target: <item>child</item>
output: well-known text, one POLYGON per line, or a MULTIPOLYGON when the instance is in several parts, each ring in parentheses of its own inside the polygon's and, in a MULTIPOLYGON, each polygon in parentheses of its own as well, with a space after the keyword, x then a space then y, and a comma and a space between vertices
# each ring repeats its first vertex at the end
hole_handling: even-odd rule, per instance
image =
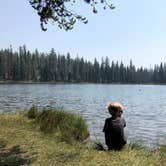
POLYGON ((105 140, 107 147, 108 145, 108 150, 121 150, 124 145, 126 144, 126 140, 124 136, 124 127, 126 126, 126 122, 125 121, 121 116, 123 112, 123 107, 120 103, 114 102, 113 102, 109 104, 108 109, 108 110, 111 115, 111 117, 106 119, 105 121, 105 125, 104 126, 103 131, 105 134, 105 140))

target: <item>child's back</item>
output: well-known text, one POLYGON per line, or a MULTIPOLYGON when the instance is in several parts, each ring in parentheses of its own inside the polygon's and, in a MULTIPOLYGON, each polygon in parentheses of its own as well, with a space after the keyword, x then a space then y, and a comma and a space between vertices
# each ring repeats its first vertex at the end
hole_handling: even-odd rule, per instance
POLYGON ((126 140, 124 134, 124 127, 126 126, 126 122, 125 122, 124 118, 121 117, 123 107, 120 103, 114 102, 112 102, 108 107, 109 113, 113 116, 111 117, 106 119, 105 122, 103 130, 104 134, 105 132, 105 137, 106 145, 107 145, 109 150, 113 149, 115 150, 119 150, 126 144, 126 140))
POLYGON ((105 138, 106 144, 108 147, 108 149, 112 149, 119 150, 126 144, 126 140, 124 136, 124 128, 126 125, 126 123, 124 119, 119 117, 115 119, 114 120, 111 116, 109 119, 108 117, 105 121, 104 129, 103 130, 105 134, 105 138))

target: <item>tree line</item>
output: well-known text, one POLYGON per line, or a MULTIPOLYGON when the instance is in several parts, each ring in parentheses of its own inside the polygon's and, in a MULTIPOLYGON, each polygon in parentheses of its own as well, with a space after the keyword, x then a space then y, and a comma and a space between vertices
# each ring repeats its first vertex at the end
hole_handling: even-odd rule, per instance
POLYGON ((131 59, 129 65, 124 65, 123 62, 118 62, 110 61, 109 57, 102 58, 100 64, 95 57, 94 62, 91 62, 77 56, 76 58, 71 58, 70 52, 65 55, 58 54, 53 48, 49 53, 40 53, 37 49, 32 52, 26 49, 26 45, 19 47, 19 51, 13 51, 11 47, 7 49, 0 49, 0 81, 21 81, 44 82, 79 82, 102 83, 166 83, 166 63, 161 62, 158 66, 157 63, 154 68, 150 68, 140 67, 136 68, 131 59))

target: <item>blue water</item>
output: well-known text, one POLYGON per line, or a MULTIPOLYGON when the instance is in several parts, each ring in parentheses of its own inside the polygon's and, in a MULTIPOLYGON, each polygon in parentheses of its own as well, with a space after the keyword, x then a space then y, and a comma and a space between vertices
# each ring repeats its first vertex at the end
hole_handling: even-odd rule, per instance
POLYGON ((41 108, 49 106, 54 107, 63 107, 67 111, 75 112, 82 115, 87 121, 89 128, 92 140, 97 139, 104 142, 104 136, 102 132, 103 127, 105 118, 109 117, 109 113, 108 113, 106 108, 109 101, 117 101, 122 103, 125 107, 123 116, 126 120, 127 124, 125 131, 125 133, 128 138, 129 142, 133 141, 140 142, 149 147, 154 147, 160 144, 166 144, 166 86, 162 85, 130 85, 100 84, 16 84, 12 85, 4 84, 0 84, 0 112, 13 112, 17 110, 21 110, 29 108, 34 104, 41 108))

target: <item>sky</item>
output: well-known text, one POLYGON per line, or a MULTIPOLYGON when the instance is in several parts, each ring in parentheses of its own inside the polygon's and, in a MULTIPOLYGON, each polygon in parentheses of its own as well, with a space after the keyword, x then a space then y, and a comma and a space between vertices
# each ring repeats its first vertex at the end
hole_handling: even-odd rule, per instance
POLYGON ((74 59, 77 55, 93 62, 95 56, 99 62, 102 57, 108 56, 110 60, 121 61, 128 66, 130 58, 137 67, 143 66, 144 67, 152 67, 156 64, 160 64, 160 62, 166 62, 166 8, 165 10, 166 0, 109 0, 117 7, 113 10, 102 10, 100 6, 97 14, 93 14, 92 9, 85 3, 81 0, 77 0, 77 4, 76 10, 80 14, 87 17, 89 22, 86 25, 78 21, 75 25, 73 30, 71 31, 60 30, 56 25, 47 25, 48 30, 45 32, 41 30, 39 18, 35 11, 29 4, 28 0, 6 0, 1 2, 0 9, 0 48, 8 48, 11 44, 14 50, 18 50, 18 46, 26 45, 27 49, 33 51, 37 48, 41 52, 49 52, 53 47, 59 54, 66 54, 68 51, 74 59))

